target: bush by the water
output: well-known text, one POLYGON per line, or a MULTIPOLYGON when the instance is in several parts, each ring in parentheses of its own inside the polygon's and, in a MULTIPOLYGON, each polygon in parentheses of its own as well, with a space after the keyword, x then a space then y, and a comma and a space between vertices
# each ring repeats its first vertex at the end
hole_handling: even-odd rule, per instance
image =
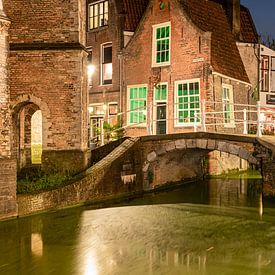
POLYGON ((34 176, 34 175, 30 176, 26 175, 25 177, 21 178, 19 177, 17 181, 17 193, 20 194, 31 193, 49 190, 55 189, 62 186, 66 185, 69 180, 73 178, 72 177, 68 175, 58 174, 59 173, 51 174, 45 174, 39 173, 39 174, 34 176))

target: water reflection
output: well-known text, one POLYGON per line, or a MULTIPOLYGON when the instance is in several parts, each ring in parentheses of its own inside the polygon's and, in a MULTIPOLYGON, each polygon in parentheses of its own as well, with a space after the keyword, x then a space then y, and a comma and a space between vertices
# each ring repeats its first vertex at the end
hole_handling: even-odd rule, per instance
POLYGON ((143 198, 129 202, 128 206, 94 210, 83 208, 74 209, 25 218, 0 224, 0 274, 135 274, 275 274, 275 237, 274 202, 267 201, 263 198, 257 181, 235 180, 212 180, 206 183, 197 183, 163 193, 147 195, 143 198))

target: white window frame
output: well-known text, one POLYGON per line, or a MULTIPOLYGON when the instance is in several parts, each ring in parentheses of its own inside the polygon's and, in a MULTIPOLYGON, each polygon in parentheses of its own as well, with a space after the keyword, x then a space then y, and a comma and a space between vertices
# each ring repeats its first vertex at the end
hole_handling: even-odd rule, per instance
POLYGON ((171 22, 169 21, 164 23, 153 25, 152 28, 153 28, 152 35, 152 67, 157 67, 166 66, 170 65, 171 61, 171 22), (167 27, 168 25, 170 29, 169 32, 169 60, 170 61, 157 63, 156 56, 157 58, 157 46, 156 33, 157 29, 163 27, 167 27))
POLYGON ((228 84, 224 84, 223 82, 222 87, 222 105, 223 119, 224 127, 227 128, 235 128, 235 122, 234 105, 234 101, 233 86, 228 84), (225 121, 225 111, 224 113, 225 100, 227 105, 228 103, 230 107, 230 121, 228 122, 225 121), (229 99, 225 99, 224 96, 224 89, 227 89, 229 92, 229 99))
MULTIPOLYGON (((194 127, 195 122, 179 122, 178 113, 178 108, 179 104, 178 99, 178 84, 187 84, 189 85, 191 83, 198 82, 199 86, 199 110, 201 113, 201 93, 200 78, 194 78, 196 79, 181 80, 175 81, 174 84, 174 103, 175 101, 174 108, 174 115, 175 127, 194 127)), ((201 122, 197 122, 198 127, 200 124, 201 126, 201 122)))
POLYGON ((104 57, 104 48, 109 46, 112 47, 112 58, 113 56, 113 46, 112 42, 107 42, 100 45, 100 85, 105 86, 109 85, 113 85, 113 57, 112 59, 112 63, 111 61, 112 67, 112 80, 111 78, 112 83, 103 83, 104 81, 103 77, 104 57))
POLYGON ((142 128, 146 127, 148 119, 147 109, 148 107, 148 85, 146 84, 138 84, 136 85, 128 85, 127 88, 127 125, 132 126, 138 128, 142 128), (139 88, 141 87, 146 87, 147 92, 146 95, 146 119, 144 123, 137 124, 133 123, 130 123, 130 89, 133 88, 139 88))
POLYGON ((166 121, 166 132, 168 132, 168 120, 169 122, 168 115, 169 115, 168 110, 168 86, 168 82, 161 82, 157 84, 160 85, 166 85, 167 96, 165 100, 156 100, 155 96, 156 94, 156 87, 154 87, 153 100, 153 107, 154 105, 153 112, 153 122, 154 120, 153 127, 153 133, 156 134, 156 128, 157 116, 156 118, 157 103, 166 103, 166 121))

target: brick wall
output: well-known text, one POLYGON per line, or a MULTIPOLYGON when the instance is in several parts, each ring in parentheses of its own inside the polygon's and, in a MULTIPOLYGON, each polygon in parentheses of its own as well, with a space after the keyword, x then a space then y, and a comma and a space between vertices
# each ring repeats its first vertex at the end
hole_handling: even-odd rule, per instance
POLYGON ((0 18, 0 23, 0 130, 1 128, 0 137, 0 157, 11 157, 11 149, 10 151, 11 142, 10 137, 11 139, 10 124, 10 115, 9 102, 10 98, 8 86, 8 74, 7 67, 8 45, 8 30, 10 23, 8 20, 0 18))
POLYGON ((43 148, 47 150, 52 149, 77 149, 85 147, 85 137, 82 133, 83 125, 82 124, 85 119, 81 120, 85 114, 85 108, 87 111, 87 105, 85 97, 85 83, 81 74, 85 75, 83 63, 86 57, 81 50, 77 51, 73 50, 65 50, 39 51, 12 51, 10 55, 10 79, 11 101, 14 108, 23 101, 25 101, 24 95, 30 95, 29 100, 39 106, 42 111, 43 120, 43 148), (47 107, 41 105, 42 100, 47 107), (37 98, 37 101, 32 98, 37 98))
POLYGON ((18 197, 18 209, 19 215, 24 215, 36 212, 79 204, 101 202, 109 199, 118 199, 124 196, 128 197, 142 191, 141 178, 140 153, 137 149, 138 143, 134 140, 126 140, 121 146, 117 147, 114 151, 85 172, 79 180, 69 185, 56 190, 36 194, 20 195, 18 197))
POLYGON ((16 162, 14 159, 4 158, 0 158, 0 213, 0 219, 6 218, 11 216, 15 216, 17 213, 16 191, 16 162))
POLYGON ((85 20, 79 20, 85 18, 85 1, 77 0, 63 1, 53 0, 43 1, 31 0, 27 1, 17 0, 3 0, 4 8, 8 17, 12 20, 12 23, 10 33, 10 39, 11 43, 39 43, 37 42, 49 43, 80 42, 84 44, 84 40, 85 28, 84 29, 85 20))
MULTIPOLYGON (((76 0, 64 1, 35 1, 5 0, 4 4, 7 14, 11 20, 10 39, 10 56, 9 60, 11 104, 13 109, 14 147, 18 157, 21 158, 18 152, 19 144, 22 148, 26 147, 18 130, 23 121, 22 112, 27 105, 32 104, 42 111, 42 121, 43 135, 42 140, 44 152, 60 150, 73 150, 83 151, 83 157, 88 145, 88 122, 87 109, 88 105, 86 64, 87 54, 81 44, 85 43, 85 33, 86 14, 85 1, 76 0), (18 121, 18 114, 22 115, 18 121)), ((62 161, 56 165, 62 166, 62 161)))
POLYGON ((7 62, 8 50, 8 30, 10 23, 1 10, 0 11, 0 219, 9 217, 17 215, 16 192, 16 161, 11 158, 11 114, 9 106, 10 102, 10 95, 9 95, 7 62))

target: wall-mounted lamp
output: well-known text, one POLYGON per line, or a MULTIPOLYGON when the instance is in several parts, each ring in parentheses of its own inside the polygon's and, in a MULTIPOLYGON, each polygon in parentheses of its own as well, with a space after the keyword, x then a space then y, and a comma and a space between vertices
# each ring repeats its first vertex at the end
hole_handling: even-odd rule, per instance
POLYGON ((91 77, 92 77, 95 71, 95 66, 93 64, 89 64, 87 67, 87 71, 89 79, 91 77))

